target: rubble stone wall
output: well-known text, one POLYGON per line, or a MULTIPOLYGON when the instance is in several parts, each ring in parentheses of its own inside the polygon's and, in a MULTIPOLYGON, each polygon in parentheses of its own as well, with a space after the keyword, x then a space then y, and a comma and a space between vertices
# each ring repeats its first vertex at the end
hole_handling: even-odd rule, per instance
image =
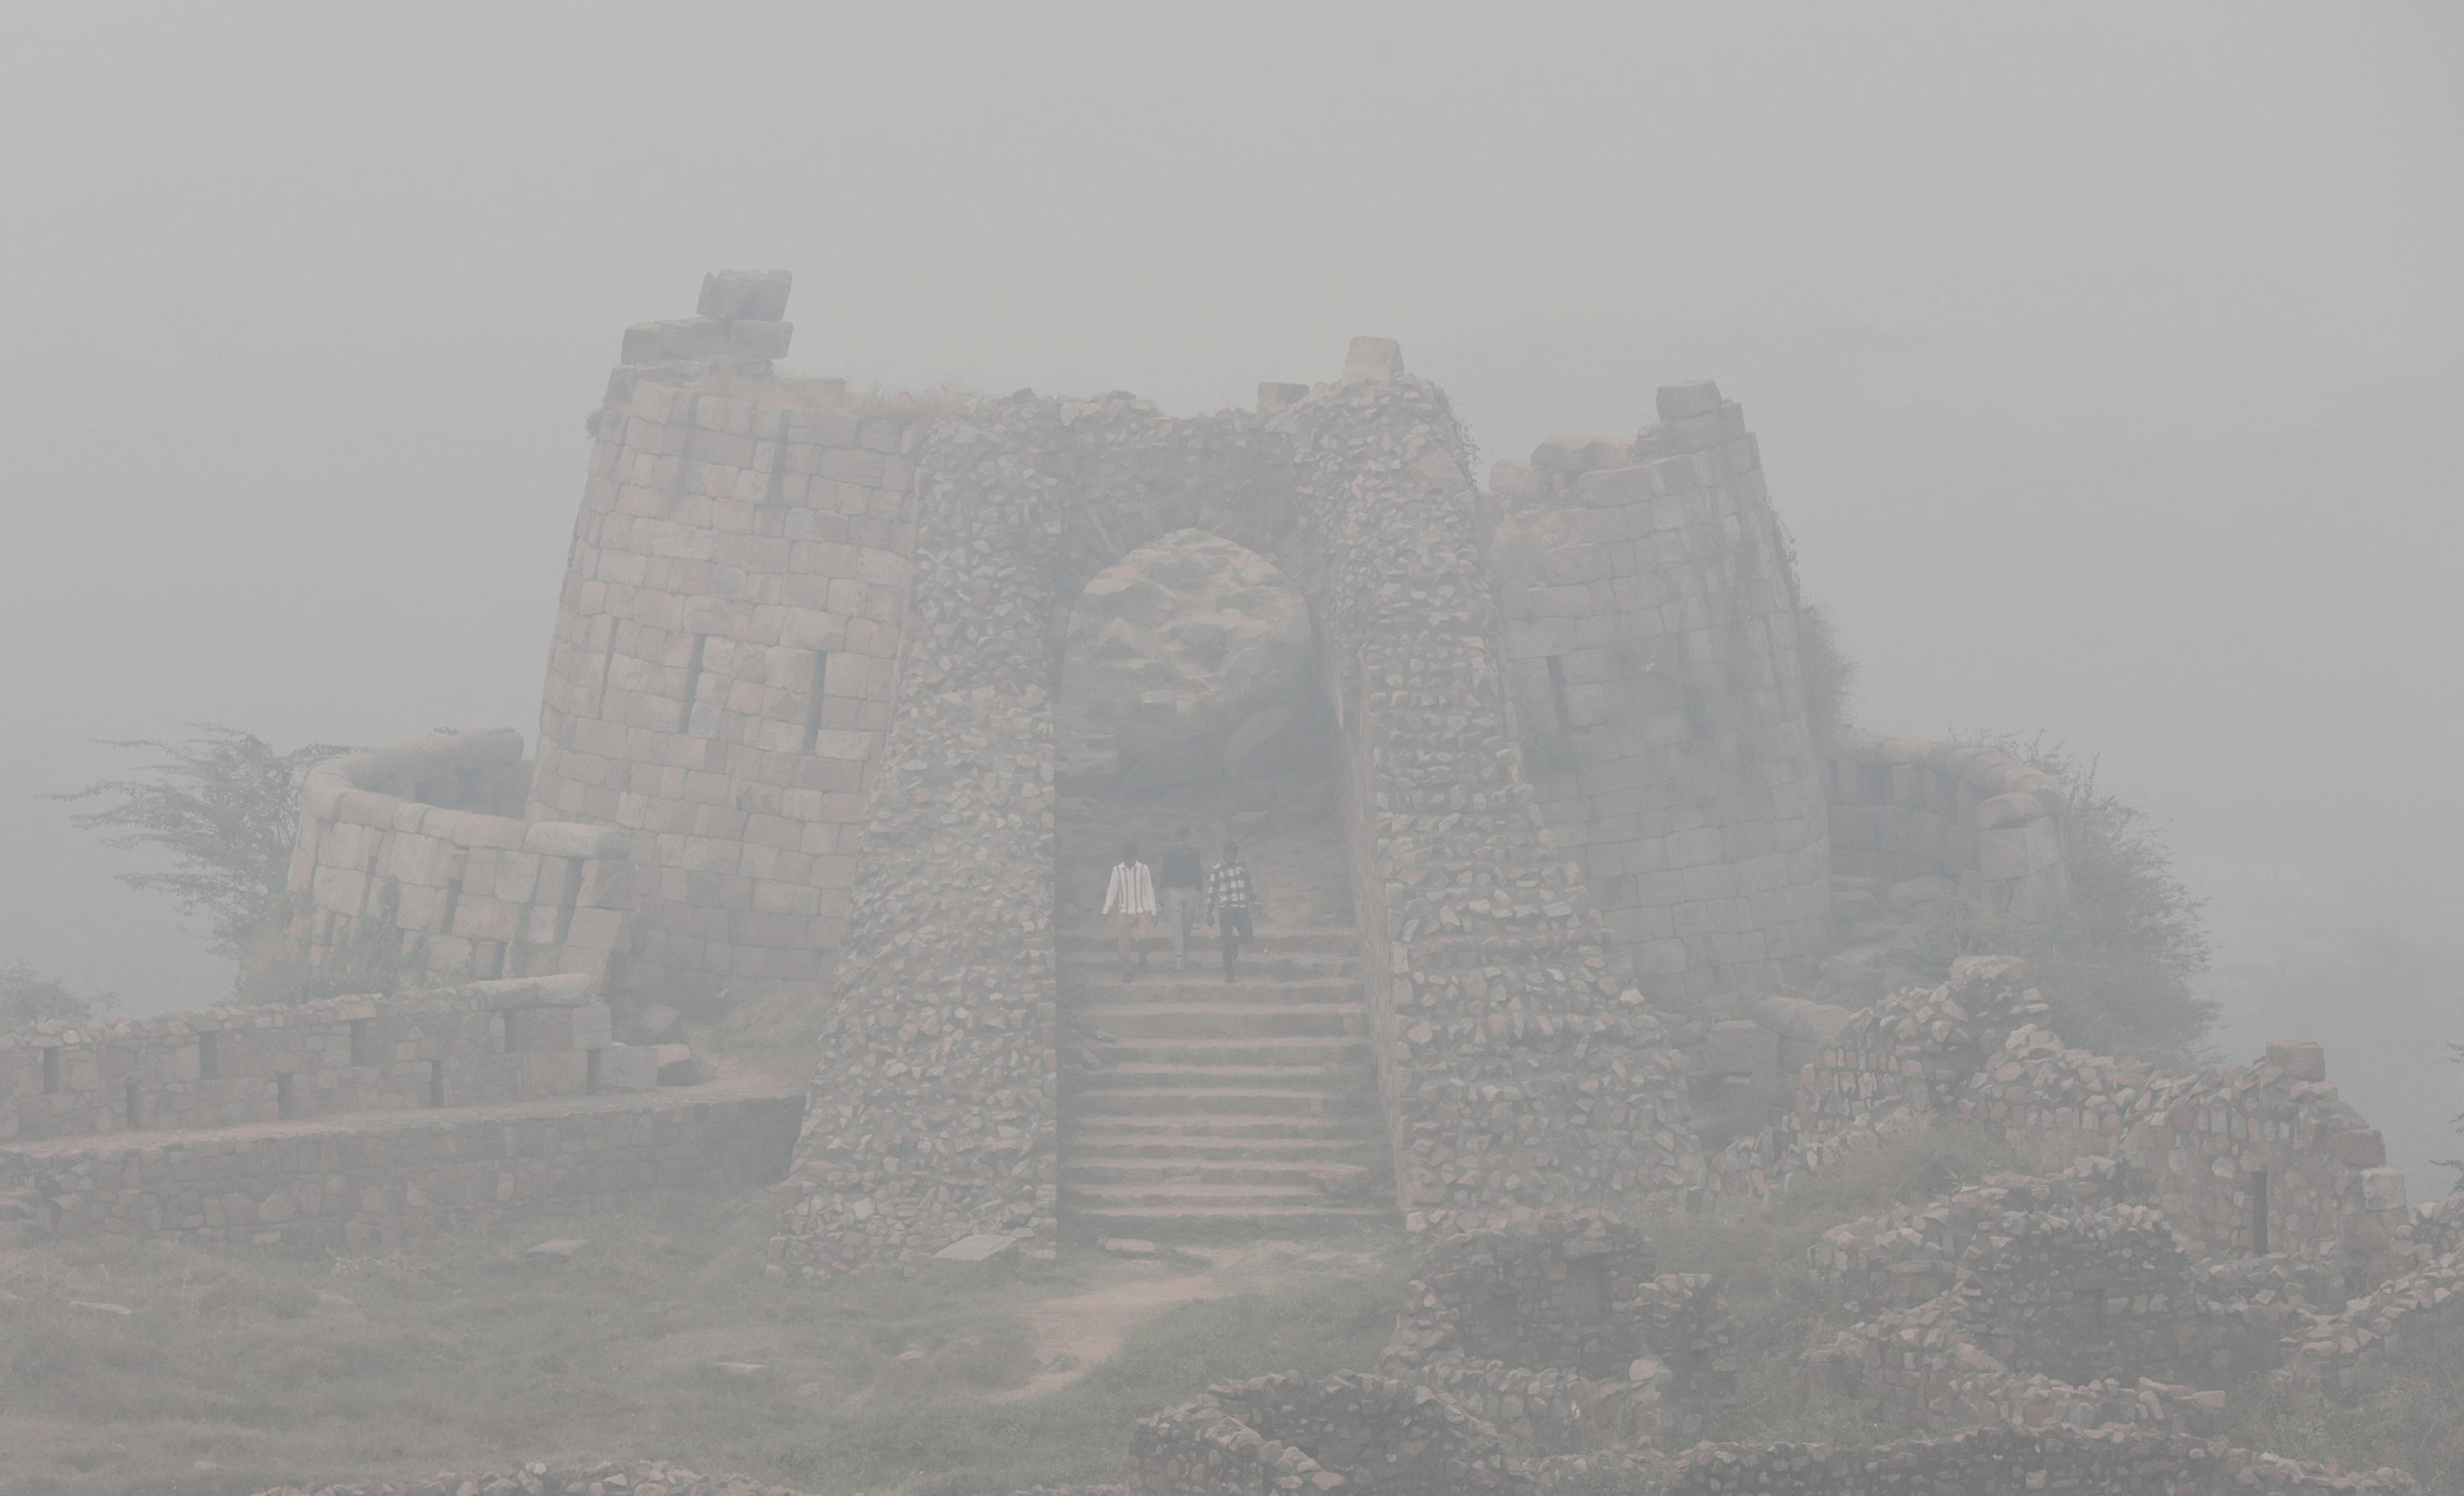
POLYGON ((785 1487, 736 1475, 706 1475, 659 1461, 635 1460, 572 1463, 530 1462, 510 1468, 362 1483, 273 1487, 257 1496, 458 1496, 474 1492, 491 1496, 609 1496, 613 1493, 661 1492, 665 1496, 805 1496, 785 1487))
POLYGON ((1270 1376, 1217 1385, 1203 1401, 1142 1420, 1133 1437, 1140 1489, 1200 1496, 1258 1496, 1336 1489, 1458 1496, 1514 1488, 1494 1430, 1441 1393, 1372 1375, 1345 1372, 1318 1381, 1293 1376, 1270 1376))
POLYGON ((914 532, 912 451, 920 412, 850 398, 838 381, 768 379, 766 358, 785 351, 784 278, 753 276, 706 288, 706 306, 743 315, 635 327, 601 412, 552 642, 529 814, 618 828, 631 835, 638 865, 638 915, 617 988, 709 1013, 728 1000, 816 997, 847 928, 872 767, 887 727, 914 532))
POLYGON ((520 818, 526 765, 519 733, 498 730, 451 734, 319 762, 304 777, 299 823, 288 878, 299 940, 311 961, 321 961, 370 919, 390 923, 405 950, 424 948, 427 969, 449 980, 572 973, 602 980, 628 938, 626 924, 634 897, 629 838, 599 826, 520 818))
POLYGON ((515 1117, 472 1108, 338 1119, 318 1126, 187 1135, 175 1140, 26 1144, 0 1148, 0 1197, 13 1197, 51 1237, 167 1237, 261 1245, 387 1246, 407 1237, 500 1223, 528 1212, 634 1197, 645 1191, 770 1183, 783 1175, 802 1102, 797 1096, 739 1095, 698 1098, 662 1093, 578 1100, 515 1117))
POLYGON ((1326 550, 1317 615, 1346 674, 1337 686, 1351 708, 1341 740, 1357 792, 1355 845, 1372 849, 1377 923, 1386 933, 1384 1082, 1407 1226, 1457 1230, 1541 1206, 1632 1208, 1688 1188, 1701 1176, 1674 1054, 1583 884, 1581 864, 1553 844, 1506 705, 1496 581, 1484 560, 1468 442, 1436 386, 1403 374, 1381 340, 1359 340, 1346 378, 1287 409, 1301 496, 1326 550))
POLYGON ((2332 1475, 2323 1466, 2231 1448, 2218 1441, 2158 1430, 2092 1432, 2057 1428, 2038 1431, 1986 1429, 1869 1448, 1811 1444, 1702 1445, 1669 1461, 1656 1481, 1637 1487, 1663 1496, 1933 1496, 1955 1491, 1964 1496, 2016 1496, 2039 1491, 2097 1491, 2121 1496, 2241 1496, 2251 1491, 2323 1493, 2407 1492, 2417 1489, 2411 1479, 2392 1470, 2332 1475))
POLYGON ((2070 896, 2063 826, 2066 798, 2058 779, 1987 748, 1946 742, 1853 736, 1831 746, 1828 760, 1830 868, 1836 873, 1896 882, 1935 876, 1950 880, 1969 902, 1989 911, 2043 918, 2067 908, 2070 896))
POLYGON ((1500 579, 1505 679, 1547 824, 1580 860, 1595 900, 1654 994, 1690 1000, 1729 992, 1769 993, 1779 982, 1806 976, 1832 938, 1825 791, 1806 707, 1795 590, 1785 547, 1740 407, 1707 381, 1660 389, 1657 420, 1631 441, 1553 437, 1526 463, 1499 463, 1491 476, 1500 513, 1485 551, 1500 579))
POLYGON ((590 1051, 610 1044, 610 1016, 585 976, 564 975, 538 979, 511 979, 396 995, 342 997, 304 1004, 225 1008, 78 1026, 58 1020, 0 1035, 0 1141, 222 1127, 340 1114, 483 1104, 583 1094, 591 1082, 590 1051))

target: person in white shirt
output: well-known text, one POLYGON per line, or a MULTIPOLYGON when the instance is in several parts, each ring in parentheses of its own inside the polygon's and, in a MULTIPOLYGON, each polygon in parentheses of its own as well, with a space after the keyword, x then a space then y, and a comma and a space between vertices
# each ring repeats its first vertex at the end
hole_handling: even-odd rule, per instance
POLYGON ((1150 867, 1139 860, 1135 844, 1123 843, 1119 863, 1113 868, 1102 911, 1114 928, 1124 981, 1132 979, 1132 950, 1136 947, 1136 969, 1142 971, 1147 968, 1147 954, 1142 943, 1150 937, 1158 904, 1150 867))

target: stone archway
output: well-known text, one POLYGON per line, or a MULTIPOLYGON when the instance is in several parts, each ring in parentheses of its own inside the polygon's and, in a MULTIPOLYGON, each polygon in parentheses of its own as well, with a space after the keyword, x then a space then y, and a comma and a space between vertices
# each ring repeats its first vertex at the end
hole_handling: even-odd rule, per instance
POLYGON ((1204 528, 1284 564, 1313 595, 1324 655, 1356 702, 1340 743, 1358 887, 1383 1105, 1411 1225, 1450 1226, 1533 1204, 1600 1204, 1681 1187, 1693 1168, 1657 1043, 1569 864, 1546 844, 1504 710, 1494 590, 1477 554, 1467 444, 1436 387, 1372 361, 1341 382, 1270 411, 1175 420, 1131 399, 991 400, 937 428, 919 451, 918 540, 899 697, 874 796, 851 937, 783 1216, 779 1251, 813 1273, 918 1259, 973 1234, 1052 1244, 1057 1225, 1058 1014, 1053 905, 1055 611, 1105 565, 1171 529, 1204 528))

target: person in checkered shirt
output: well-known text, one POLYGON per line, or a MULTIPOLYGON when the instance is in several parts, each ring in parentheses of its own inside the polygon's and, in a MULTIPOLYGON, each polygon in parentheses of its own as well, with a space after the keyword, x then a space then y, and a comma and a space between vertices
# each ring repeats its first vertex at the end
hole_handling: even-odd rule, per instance
POLYGON ((1221 859, 1209 873, 1207 883, 1207 906, 1220 935, 1225 985, 1236 984, 1236 962, 1242 941, 1255 939, 1252 918, 1253 901, 1248 870, 1241 860, 1238 843, 1226 840, 1221 859))

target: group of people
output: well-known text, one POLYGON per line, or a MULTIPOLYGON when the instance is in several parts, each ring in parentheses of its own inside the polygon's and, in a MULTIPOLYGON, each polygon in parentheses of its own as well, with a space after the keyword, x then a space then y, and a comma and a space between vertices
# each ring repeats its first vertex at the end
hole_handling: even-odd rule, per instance
POLYGON ((1190 827, 1176 828, 1174 841, 1153 869, 1141 860, 1135 843, 1125 843, 1109 882, 1103 912, 1114 929, 1124 981, 1148 968, 1144 941, 1150 938, 1159 908, 1168 923, 1176 970, 1187 967, 1189 936, 1202 911, 1219 934, 1225 984, 1237 983, 1236 963, 1242 942, 1254 940, 1251 882, 1236 842, 1224 842, 1220 860, 1211 868, 1203 867, 1201 854, 1192 842, 1190 827))

